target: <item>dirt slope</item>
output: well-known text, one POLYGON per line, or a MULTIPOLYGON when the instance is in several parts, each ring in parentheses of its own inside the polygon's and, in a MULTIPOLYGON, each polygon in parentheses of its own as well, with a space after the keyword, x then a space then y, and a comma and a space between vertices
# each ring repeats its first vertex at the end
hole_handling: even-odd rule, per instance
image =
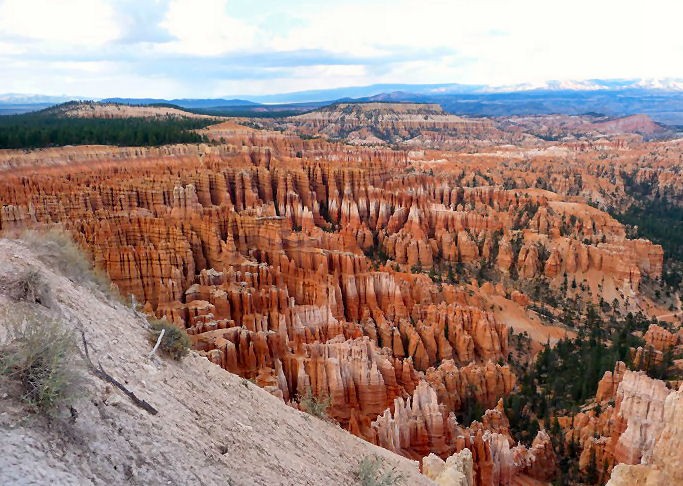
MULTIPOLYGON (((359 439, 335 426, 288 407, 270 394, 192 353, 181 363, 147 357, 151 347, 147 341, 146 320, 123 305, 54 273, 39 262, 24 243, 2 239, 0 243, 0 283, 28 267, 37 268, 49 284, 54 301, 50 309, 41 312, 64 315, 68 324, 85 330, 93 361, 101 363, 105 370, 159 410, 156 417, 138 408, 124 395, 90 374, 86 374, 83 396, 74 404, 79 416, 74 424, 60 423, 50 426, 40 417, 26 418, 26 407, 5 390, 0 391, 0 484, 182 484, 289 485, 356 484, 354 476, 360 458, 377 453, 389 465, 397 467, 406 477, 405 484, 434 484, 417 472, 417 464, 359 439)), ((0 285, 0 334, 7 320, 24 312, 39 312, 40 305, 11 302, 0 285)), ((8 383, 0 381, 0 388, 8 383)))

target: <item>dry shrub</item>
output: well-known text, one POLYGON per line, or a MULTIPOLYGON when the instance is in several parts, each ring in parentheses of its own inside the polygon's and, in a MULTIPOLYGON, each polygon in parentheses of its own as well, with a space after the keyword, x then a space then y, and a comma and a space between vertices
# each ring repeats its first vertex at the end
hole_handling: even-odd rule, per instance
POLYGON ((20 384, 21 394, 19 398, 29 404, 37 411, 52 415, 62 407, 71 404, 77 395, 76 391, 81 378, 81 373, 76 359, 78 355, 75 333, 66 327, 62 320, 42 316, 35 313, 26 313, 20 323, 11 323, 7 326, 6 335, 0 343, 0 373, 20 384))
POLYGON ((50 288, 40 272, 38 270, 29 268, 20 272, 18 275, 11 277, 7 276, 2 280, 10 280, 6 283, 7 291, 7 295, 14 300, 32 303, 38 303, 47 307, 50 305, 50 288))
POLYGON ((178 327, 170 323, 164 319, 154 320, 150 320, 150 342, 155 344, 163 329, 165 331, 159 347, 163 352, 175 360, 180 360, 188 353, 190 346, 190 341, 185 330, 178 327))
POLYGON ((67 231, 59 228, 52 228, 44 230, 27 230, 20 235, 19 239, 25 242, 33 251, 39 260, 51 268, 56 270, 74 282, 81 284, 92 284, 103 291, 108 291, 111 283, 105 273, 95 268, 87 255, 67 231))
POLYGON ((396 486, 402 484, 404 480, 404 476, 396 471, 392 468, 387 471, 383 471, 383 460, 376 455, 370 455, 363 458, 359 463, 356 475, 359 482, 362 486, 396 486))

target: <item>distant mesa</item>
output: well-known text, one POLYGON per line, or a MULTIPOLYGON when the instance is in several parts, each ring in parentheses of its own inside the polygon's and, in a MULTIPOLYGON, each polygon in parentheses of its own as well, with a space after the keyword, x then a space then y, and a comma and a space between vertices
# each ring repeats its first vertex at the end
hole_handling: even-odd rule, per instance
POLYGON ((561 140, 597 137, 611 137, 623 135, 638 135, 647 139, 664 138, 675 135, 675 129, 654 121, 649 115, 642 114, 630 115, 622 117, 611 117, 595 113, 579 115, 535 115, 502 117, 498 118, 498 125, 501 130, 508 131, 520 130, 545 140, 561 140))
POLYGON ((521 144, 533 146, 546 141, 568 141, 596 137, 638 136, 647 139, 668 137, 675 134, 675 130, 653 121, 650 116, 641 114, 622 117, 612 117, 597 114, 573 115, 558 114, 552 115, 541 114, 491 117, 471 117, 452 114, 436 103, 395 102, 391 101, 372 101, 368 102, 339 102, 302 114, 268 122, 262 122, 262 126, 291 132, 306 137, 325 137, 329 139, 339 139, 354 145, 389 145, 410 148, 416 147, 438 149, 452 149, 464 144, 475 143, 479 145, 504 144, 521 144))
POLYGON ((414 103, 368 102, 370 103, 338 103, 304 114, 290 117, 281 122, 274 122, 277 127, 291 130, 301 135, 310 136, 324 136, 335 139, 343 139, 352 144, 359 145, 372 145, 414 143, 430 146, 437 145, 432 140, 437 133, 436 138, 469 136, 479 134, 490 133, 495 130, 490 120, 465 118, 447 113, 438 104, 414 103))
MULTIPOLYGON (((433 103, 389 102, 380 102, 378 99, 377 102, 353 102, 338 103, 316 110, 319 112, 340 112, 345 114, 356 113, 367 113, 391 115, 447 115, 439 104, 433 103)), ((308 115, 302 115, 301 119, 308 115)))
POLYGON ((165 106, 137 105, 133 105, 110 102, 96 102, 89 101, 85 102, 68 102, 48 109, 45 113, 67 118, 102 118, 106 119, 123 118, 155 118, 166 117, 191 118, 215 118, 207 115, 192 113, 170 105, 165 106))
POLYGON ((595 123, 594 127, 600 131, 607 133, 637 133, 643 135, 655 135, 664 133, 669 131, 667 128, 653 121, 651 117, 647 115, 638 114, 604 121, 595 123))

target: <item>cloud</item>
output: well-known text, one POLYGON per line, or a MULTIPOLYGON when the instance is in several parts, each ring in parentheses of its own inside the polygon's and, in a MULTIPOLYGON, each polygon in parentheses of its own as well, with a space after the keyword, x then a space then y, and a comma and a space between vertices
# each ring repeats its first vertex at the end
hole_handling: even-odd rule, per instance
POLYGON ((202 57, 206 57, 258 47, 257 37, 258 29, 254 26, 232 16, 228 12, 228 0, 172 0, 161 24, 175 40, 159 46, 159 51, 189 54, 202 57))
POLYGON ((0 0, 0 61, 3 66, 0 91, 38 90, 49 94, 68 92, 90 96, 131 95, 162 97, 219 96, 237 93, 260 93, 381 83, 465 83, 499 85, 561 79, 683 77, 683 40, 677 24, 683 9, 677 0, 650 0, 646 8, 633 2, 578 0, 571 2, 551 2, 536 0, 345 0, 287 0, 101 0, 0 0))
POLYGON ((172 35, 165 29, 161 25, 171 0, 149 0, 145 1, 133 0, 116 0, 115 4, 116 16, 118 22, 123 32, 117 42, 126 44, 147 43, 155 43, 168 42, 174 39, 172 35))
POLYGON ((63 0, 58 2, 53 0, 6 0, 0 4, 0 33, 5 37, 12 37, 32 41, 40 41, 84 46, 103 45, 118 38, 121 33, 119 26, 114 19, 115 11, 105 0, 63 0))

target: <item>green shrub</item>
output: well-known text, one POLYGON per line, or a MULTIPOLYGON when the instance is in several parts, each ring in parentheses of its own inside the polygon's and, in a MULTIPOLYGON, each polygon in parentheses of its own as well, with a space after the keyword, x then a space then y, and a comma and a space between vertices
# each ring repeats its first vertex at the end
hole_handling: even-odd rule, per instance
POLYGON ((382 459, 376 455, 370 455, 363 458, 359 463, 356 475, 359 482, 362 486, 393 486, 402 484, 405 479, 403 475, 392 469, 384 471, 382 459))
POLYGON ((8 326, 7 335, 0 345, 0 373, 20 383, 22 391, 20 398, 31 405, 38 411, 51 415, 63 406, 69 405, 76 396, 76 387, 80 381, 80 371, 75 361, 77 354, 76 337, 73 331, 65 327, 64 323, 58 319, 44 318, 36 314, 28 314, 20 324, 8 326))
POLYGON ((323 398, 314 396, 309 386, 304 396, 300 398, 299 404, 302 410, 309 414, 324 420, 329 420, 328 411, 331 403, 331 399, 329 396, 323 398))
POLYGON ((186 331, 170 323, 164 319, 150 321, 150 342, 155 344, 162 331, 165 331, 159 347, 163 352, 175 360, 180 360, 188 353, 190 346, 190 342, 186 331))

